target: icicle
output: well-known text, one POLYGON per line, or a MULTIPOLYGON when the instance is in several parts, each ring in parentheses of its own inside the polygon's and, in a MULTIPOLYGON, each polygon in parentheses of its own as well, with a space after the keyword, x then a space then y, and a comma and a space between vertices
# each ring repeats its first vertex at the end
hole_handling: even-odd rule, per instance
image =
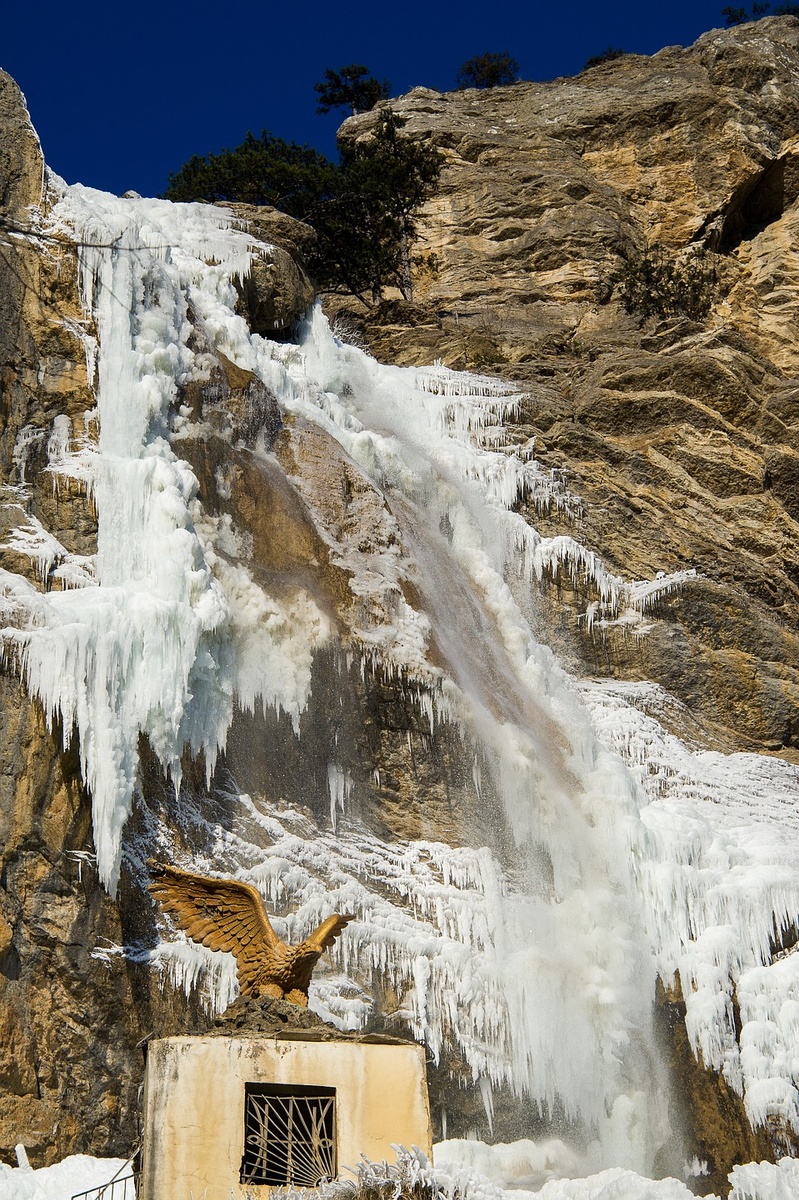
POLYGON ((337 812, 339 811, 343 813, 352 788, 352 781, 348 773, 337 764, 329 763, 327 770, 331 825, 334 833, 336 832, 337 820, 337 812))

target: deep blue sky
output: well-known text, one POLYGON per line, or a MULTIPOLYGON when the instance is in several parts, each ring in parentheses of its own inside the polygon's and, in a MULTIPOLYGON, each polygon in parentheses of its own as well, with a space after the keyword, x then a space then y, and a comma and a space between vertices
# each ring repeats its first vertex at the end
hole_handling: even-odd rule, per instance
POLYGON ((667 45, 688 45, 705 30, 722 25, 721 9, 728 0, 667 0, 652 6, 649 0, 493 0, 404 0, 403 4, 358 0, 272 4, 250 0, 195 0, 194 4, 140 3, 135 0, 78 0, 73 5, 47 3, 43 5, 18 3, 5 15, 0 46, 0 65, 22 86, 49 165, 65 178, 118 193, 131 189, 155 195, 166 187, 168 175, 192 155, 239 144, 247 130, 266 128, 288 140, 307 142, 333 157, 338 118, 316 116, 313 86, 327 68, 363 61, 377 77, 389 79, 395 96, 417 85, 451 89, 460 64, 477 53, 507 50, 520 62, 522 79, 544 80, 577 72, 588 57, 610 46, 650 54, 667 45))

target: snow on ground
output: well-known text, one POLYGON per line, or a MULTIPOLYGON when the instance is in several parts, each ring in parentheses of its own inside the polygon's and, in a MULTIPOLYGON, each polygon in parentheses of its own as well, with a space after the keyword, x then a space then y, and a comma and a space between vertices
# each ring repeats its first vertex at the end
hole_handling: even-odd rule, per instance
MULTIPOLYGON (((563 1172, 575 1165, 573 1153, 560 1142, 534 1143, 528 1140, 491 1146, 478 1141, 452 1140, 435 1145, 432 1170, 422 1162, 421 1175, 437 1185, 443 1198, 457 1193, 465 1200, 562 1200, 693 1200, 694 1195, 683 1182, 671 1178, 652 1180, 627 1170, 611 1169, 583 1178, 571 1178, 563 1172)), ((0 1200, 65 1200, 127 1174, 124 1160, 75 1155, 47 1168, 33 1170, 28 1166, 13 1168, 0 1163, 0 1200)), ((799 1161, 786 1158, 777 1163, 753 1163, 736 1166, 729 1176, 732 1187, 728 1200, 794 1200, 799 1193, 799 1161)), ((131 1183, 120 1200, 135 1200, 131 1183)))
MULTIPOLYGON (((34 1169, 27 1165, 24 1151, 17 1151, 24 1165, 13 1168, 0 1162, 0 1200, 69 1200, 82 1192, 107 1184, 114 1176, 127 1174, 125 1160, 112 1158, 102 1159, 84 1155, 71 1156, 49 1167, 34 1169)), ((129 1182, 127 1195, 118 1187, 114 1194, 116 1200, 136 1200, 129 1182)))

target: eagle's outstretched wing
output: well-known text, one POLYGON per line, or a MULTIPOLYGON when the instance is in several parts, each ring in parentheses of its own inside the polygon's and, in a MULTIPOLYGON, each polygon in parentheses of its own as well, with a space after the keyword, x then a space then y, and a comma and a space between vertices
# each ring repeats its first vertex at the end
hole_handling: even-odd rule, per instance
POLYGON ((303 946, 318 950, 320 954, 326 949, 330 948, 346 926, 354 917, 350 915, 333 914, 318 926, 309 936, 303 944, 303 946))
POLYGON ((238 881, 201 877, 173 867, 150 863, 156 877, 148 889, 158 900, 162 908, 176 917, 181 928, 195 941, 212 949, 232 952, 236 956, 240 977, 249 973, 247 969, 260 959, 265 950, 278 946, 280 941, 271 926, 260 893, 252 886, 238 881))
POLYGON ((354 917, 334 914, 321 923, 300 946, 291 946, 279 939, 272 928, 260 895, 253 886, 237 881, 204 877, 152 862, 150 866, 155 877, 148 890, 157 898, 162 908, 176 917, 181 928, 195 941, 212 949, 232 952, 236 958, 238 979, 242 995, 272 995, 287 998, 298 1004, 307 1004, 307 991, 315 962, 354 917))

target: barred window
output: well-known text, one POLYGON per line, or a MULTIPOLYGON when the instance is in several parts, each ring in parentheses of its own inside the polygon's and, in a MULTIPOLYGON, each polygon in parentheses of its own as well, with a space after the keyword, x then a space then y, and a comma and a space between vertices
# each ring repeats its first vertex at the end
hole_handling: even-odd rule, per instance
POLYGON ((245 1124, 244 1147, 240 1176, 240 1183, 280 1186, 294 1184, 300 1187, 314 1187, 336 1176, 335 1089, 310 1086, 247 1083, 245 1087, 245 1124))

